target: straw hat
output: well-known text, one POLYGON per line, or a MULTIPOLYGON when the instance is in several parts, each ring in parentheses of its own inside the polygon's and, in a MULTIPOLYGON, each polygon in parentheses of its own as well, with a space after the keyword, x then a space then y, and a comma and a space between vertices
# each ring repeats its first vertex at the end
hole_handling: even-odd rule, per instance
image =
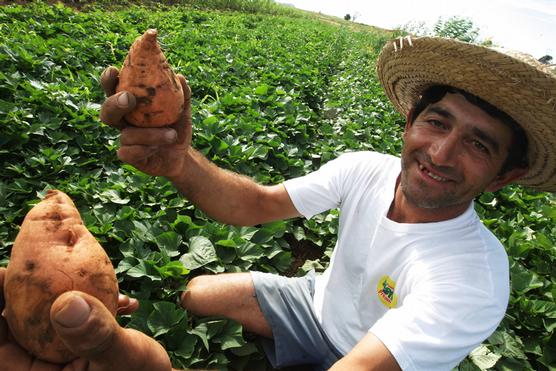
POLYGON ((550 67, 543 65, 531 56, 522 53, 508 52, 448 39, 429 37, 412 38, 408 36, 387 43, 380 54, 377 64, 377 72, 384 89, 398 111, 405 116, 418 99, 421 93, 429 86, 440 84, 462 89, 483 99, 508 114, 523 127, 527 134, 529 145, 529 172, 515 182, 542 191, 556 191, 556 77, 550 67))

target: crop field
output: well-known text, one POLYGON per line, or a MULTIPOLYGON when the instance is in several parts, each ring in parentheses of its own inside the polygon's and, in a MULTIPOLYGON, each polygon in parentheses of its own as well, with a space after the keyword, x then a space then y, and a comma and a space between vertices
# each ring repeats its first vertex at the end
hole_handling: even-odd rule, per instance
MULTIPOLYGON (((173 5, 115 6, 102 2, 78 9, 38 2, 0 6, 0 266, 8 265, 11 246, 25 214, 50 189, 61 189, 75 201, 87 227, 108 253, 116 270, 121 291, 140 300, 142 306, 134 315, 120 317, 120 323, 147 333, 163 344, 176 367, 240 370, 271 370, 254 336, 244 332, 237 323, 219 318, 195 318, 175 303, 188 280, 199 274, 258 270, 296 276, 312 270, 321 271, 327 266, 335 243, 338 213, 337 209, 308 220, 296 219, 251 227, 234 227, 214 222, 186 200, 165 179, 148 176, 117 160, 118 131, 99 122, 98 111, 104 97, 99 84, 100 73, 110 64, 120 67, 133 40, 149 28, 156 28, 169 63, 187 77, 193 92, 193 146, 221 167, 245 174, 264 184, 273 184, 311 172, 343 152, 365 150, 399 154, 404 120, 392 107, 377 81, 374 62, 382 46, 393 34, 341 20, 334 21, 288 8, 278 12, 200 8, 199 3, 183 1, 173 5)), ((458 366, 458 370, 556 370, 556 200, 553 195, 513 186, 496 193, 482 195, 475 204, 484 223, 501 239, 510 256, 512 292, 508 311, 497 331, 458 366)))

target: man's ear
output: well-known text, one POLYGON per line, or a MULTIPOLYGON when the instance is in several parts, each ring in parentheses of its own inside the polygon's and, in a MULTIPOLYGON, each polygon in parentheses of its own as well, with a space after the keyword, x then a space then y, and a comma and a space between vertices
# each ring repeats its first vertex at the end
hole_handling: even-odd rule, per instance
POLYGON ((515 168, 508 171, 503 174, 499 175, 495 178, 493 180, 485 189, 486 192, 494 192, 502 188, 508 184, 520 178, 528 172, 528 168, 515 168))
POLYGON ((406 115, 406 123, 404 129, 404 135, 412 125, 412 120, 414 109, 415 108, 411 108, 406 115))

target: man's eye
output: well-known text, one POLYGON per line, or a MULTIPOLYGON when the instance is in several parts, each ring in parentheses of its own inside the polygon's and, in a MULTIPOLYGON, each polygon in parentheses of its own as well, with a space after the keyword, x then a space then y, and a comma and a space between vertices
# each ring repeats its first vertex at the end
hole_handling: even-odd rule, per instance
POLYGON ((480 142, 478 141, 473 141, 473 146, 474 144, 475 148, 484 153, 488 153, 489 152, 487 147, 480 142))
POLYGON ((432 125, 433 126, 441 128, 445 127, 443 126, 445 125, 441 122, 437 120, 431 119, 427 121, 429 122, 428 123, 432 125))

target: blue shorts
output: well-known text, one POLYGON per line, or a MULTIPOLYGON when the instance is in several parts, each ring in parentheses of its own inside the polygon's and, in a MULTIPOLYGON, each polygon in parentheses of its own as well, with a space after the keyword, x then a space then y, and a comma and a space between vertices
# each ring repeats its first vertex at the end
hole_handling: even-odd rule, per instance
POLYGON ((273 333, 273 339, 264 338, 262 342, 263 348, 274 369, 294 365, 311 365, 314 370, 327 370, 339 359, 343 356, 332 344, 319 324, 313 308, 313 300, 315 276, 314 272, 309 272, 305 277, 285 277, 274 274, 258 272, 251 272, 255 290, 255 295, 265 318, 270 325, 273 333))

